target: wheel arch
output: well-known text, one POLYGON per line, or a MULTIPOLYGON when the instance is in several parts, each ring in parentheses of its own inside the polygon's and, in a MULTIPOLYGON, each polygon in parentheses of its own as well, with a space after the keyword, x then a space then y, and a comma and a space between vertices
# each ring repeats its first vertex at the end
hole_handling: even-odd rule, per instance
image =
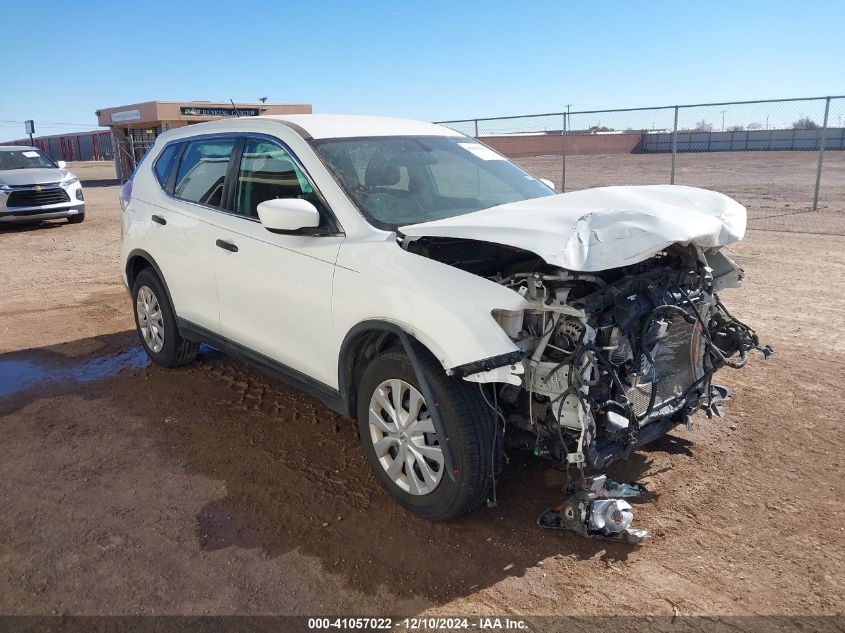
POLYGON ((404 348, 402 337, 407 337, 416 346, 420 347, 437 358, 441 358, 432 347, 432 343, 396 323, 379 319, 365 320, 352 327, 346 335, 341 345, 338 360, 338 386, 341 397, 347 408, 349 417, 355 418, 357 403, 357 386, 367 362, 389 347, 397 347, 404 348))
POLYGON ((134 249, 127 255, 125 270, 128 288, 131 296, 136 278, 145 269, 152 268, 164 288, 168 301, 173 309, 178 321, 178 314, 166 280, 159 266, 153 257, 146 251, 142 249, 134 249))
POLYGON ((456 462, 449 445, 449 437, 442 421, 434 393, 422 369, 415 346, 419 346, 427 352, 438 358, 429 345, 422 344, 418 337, 408 332, 398 324, 380 320, 369 320, 360 323, 350 329, 342 344, 339 359, 339 391, 353 418, 357 417, 356 412, 357 407, 356 378, 359 378, 369 351, 373 353, 372 358, 394 338, 402 346, 412 365, 419 384, 420 390, 427 403, 435 403, 430 409, 431 420, 438 435, 446 440, 442 447, 446 472, 449 478, 454 481, 457 475, 456 462))

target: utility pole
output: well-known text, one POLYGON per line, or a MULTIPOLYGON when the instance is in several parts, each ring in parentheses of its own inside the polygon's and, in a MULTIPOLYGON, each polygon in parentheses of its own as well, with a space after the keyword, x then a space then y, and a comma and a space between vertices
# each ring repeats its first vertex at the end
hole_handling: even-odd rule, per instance
POLYGON ((722 118, 722 122, 721 131, 724 132, 725 130, 725 116, 726 110, 721 110, 722 118))

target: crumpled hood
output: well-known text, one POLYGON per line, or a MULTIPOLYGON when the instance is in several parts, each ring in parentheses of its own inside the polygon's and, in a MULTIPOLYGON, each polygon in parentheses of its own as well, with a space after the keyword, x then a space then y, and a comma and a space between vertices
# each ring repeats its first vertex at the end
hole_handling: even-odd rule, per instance
POLYGON ((0 171, 0 184, 4 184, 12 186, 19 186, 23 185, 55 183, 60 182, 73 176, 70 172, 64 169, 54 168, 34 168, 30 169, 13 169, 0 171))
POLYGON ((693 244, 703 247, 718 247, 741 240, 746 230, 746 208, 724 194, 698 188, 674 185, 651 185, 647 186, 619 186, 595 188, 501 205, 460 216, 402 227, 398 230, 406 236, 463 238, 507 245, 535 253, 549 264, 574 271, 594 272, 644 261, 674 243, 693 244))

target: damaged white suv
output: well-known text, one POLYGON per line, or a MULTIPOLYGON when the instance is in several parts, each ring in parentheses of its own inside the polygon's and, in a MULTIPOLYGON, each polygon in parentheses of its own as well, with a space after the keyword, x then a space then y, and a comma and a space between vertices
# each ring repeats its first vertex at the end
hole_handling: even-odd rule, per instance
POLYGON ((722 366, 742 367, 751 348, 762 349, 753 330, 730 315, 715 293, 739 285, 742 272, 719 248, 744 236, 746 214, 743 206, 722 194, 680 186, 612 187, 557 195, 549 186, 477 141, 435 124, 375 117, 292 115, 228 120, 190 126, 162 134, 122 191, 123 275, 131 293, 140 340, 153 361, 169 368, 192 361, 200 341, 262 367, 312 394, 343 415, 357 419, 364 451, 377 477, 392 496, 410 511, 432 520, 450 519, 470 510, 486 499, 504 458, 504 441, 564 463, 582 478, 681 424, 699 409, 716 410, 726 391, 711 385, 712 374, 722 366))

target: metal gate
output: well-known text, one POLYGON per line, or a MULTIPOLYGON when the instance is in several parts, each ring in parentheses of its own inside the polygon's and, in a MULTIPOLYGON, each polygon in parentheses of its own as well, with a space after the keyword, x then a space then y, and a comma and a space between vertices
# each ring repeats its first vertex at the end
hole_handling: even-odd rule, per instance
POLYGON ((137 165, 153 145, 157 137, 161 134, 162 130, 160 126, 156 127, 132 128, 115 128, 117 141, 119 177, 125 180, 134 170, 137 165))

